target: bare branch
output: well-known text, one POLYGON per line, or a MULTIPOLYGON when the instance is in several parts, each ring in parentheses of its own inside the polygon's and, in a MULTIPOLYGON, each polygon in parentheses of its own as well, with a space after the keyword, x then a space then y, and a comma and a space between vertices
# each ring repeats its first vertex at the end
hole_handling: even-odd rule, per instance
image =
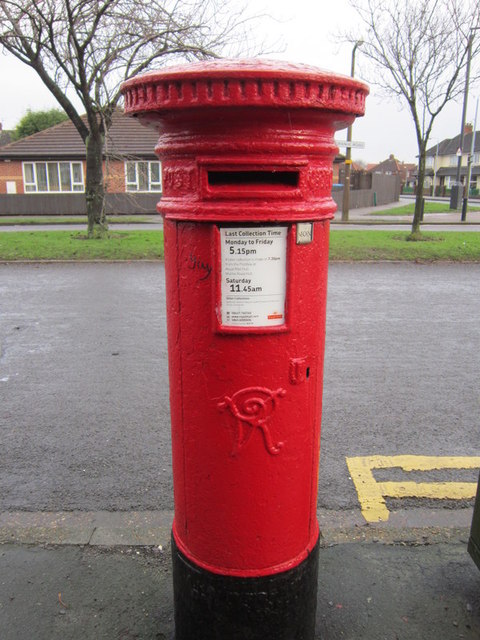
POLYGON ((120 99, 119 85, 125 78, 170 60, 202 58, 224 55, 229 56, 254 52, 249 28, 254 18, 235 0, 0 0, 0 46, 34 69, 75 125, 86 145, 87 162, 86 185, 87 209, 92 205, 98 208, 103 200, 102 153, 113 113, 120 99), (77 111, 71 98, 72 92, 80 99, 86 117, 77 111))
POLYGON ((119 102, 118 86, 125 78, 149 68, 155 63, 181 57, 188 59, 237 53, 250 40, 248 29, 253 18, 233 0, 36 0, 3 0, 0 4, 0 44, 23 62, 34 68, 57 98, 63 92, 62 108, 66 103, 65 97, 72 89, 80 99, 90 120, 89 114, 112 108, 112 101, 119 102))

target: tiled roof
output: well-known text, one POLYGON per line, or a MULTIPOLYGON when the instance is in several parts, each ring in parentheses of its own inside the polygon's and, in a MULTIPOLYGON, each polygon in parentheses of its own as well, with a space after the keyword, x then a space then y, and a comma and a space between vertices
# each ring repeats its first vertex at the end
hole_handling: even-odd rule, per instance
MULTIPOLYGON (((436 172, 436 176, 456 176, 457 167, 440 167, 436 172)), ((471 175, 480 175, 480 167, 477 165, 472 165, 471 175)), ((466 175, 467 171, 467 167, 462 166, 460 171, 460 175, 462 176, 466 175)), ((433 170, 430 169, 430 175, 433 175, 433 170)))
POLYGON ((398 162, 395 158, 391 157, 376 165, 369 171, 379 173, 384 173, 397 174, 399 170, 398 167, 398 162))
POLYGON ((401 180, 406 181, 411 175, 417 166, 412 163, 406 163, 399 161, 391 154, 389 158, 376 165, 368 165, 367 170, 371 173, 381 173, 400 176, 401 180))
MULTIPOLYGON (((71 121, 68 120, 59 124, 4 146, 0 148, 0 159, 36 159, 85 158, 85 146, 79 134, 71 121)), ((143 126, 134 118, 126 116, 118 110, 113 116, 107 139, 107 150, 109 155, 125 157, 155 158, 154 149, 159 134, 152 128, 143 126)))
MULTIPOLYGON (((442 156, 447 155, 455 155, 460 145, 460 134, 451 139, 446 139, 438 143, 438 155, 442 156)), ((468 153, 471 148, 473 132, 464 134, 463 153, 468 153)), ((474 153, 480 152, 480 131, 477 131, 475 138, 475 146, 474 153)), ((437 145, 435 145, 426 151, 426 156, 435 156, 437 152, 437 145)))

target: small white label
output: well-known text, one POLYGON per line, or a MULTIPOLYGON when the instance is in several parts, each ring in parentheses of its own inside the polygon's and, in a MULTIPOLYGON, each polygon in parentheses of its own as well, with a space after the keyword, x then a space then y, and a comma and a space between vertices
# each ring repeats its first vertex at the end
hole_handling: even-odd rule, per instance
POLYGON ((227 228, 220 228, 221 246, 221 319, 224 326, 250 327, 267 326, 277 326, 285 323, 287 227, 268 226, 264 227, 227 228))
POLYGON ((309 222, 303 222, 301 223, 297 223, 296 228, 296 244, 310 244, 313 240, 313 223, 309 222))

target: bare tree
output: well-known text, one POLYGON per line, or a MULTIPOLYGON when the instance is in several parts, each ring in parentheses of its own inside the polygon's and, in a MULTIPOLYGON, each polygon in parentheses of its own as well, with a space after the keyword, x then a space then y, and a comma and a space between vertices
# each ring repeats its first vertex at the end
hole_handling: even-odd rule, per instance
MULTIPOLYGON (((372 61, 374 70, 369 80, 385 93, 407 103, 413 120, 418 148, 418 169, 417 192, 411 238, 417 237, 420 232, 427 146, 434 122, 445 106, 463 91, 464 73, 468 56, 468 47, 474 32, 480 23, 480 0, 349 0, 360 17, 358 32, 345 34, 349 41, 363 40, 362 53, 372 61)), ((480 52, 478 43, 472 49, 472 58, 480 52)))
POLYGON ((248 19, 244 10, 231 0, 3 0, 0 4, 0 43, 4 49, 35 70, 75 126, 86 146, 86 198, 89 236, 102 235, 108 229, 105 215, 103 163, 104 140, 110 126, 112 115, 120 100, 119 84, 123 80, 146 70, 154 63, 158 66, 168 59, 177 58, 189 59, 242 53, 249 46, 248 19))

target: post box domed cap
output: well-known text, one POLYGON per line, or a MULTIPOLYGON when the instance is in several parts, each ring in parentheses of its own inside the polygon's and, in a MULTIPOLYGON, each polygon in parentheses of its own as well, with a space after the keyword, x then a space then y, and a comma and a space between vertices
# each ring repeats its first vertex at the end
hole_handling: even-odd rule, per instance
POLYGON ((250 59, 219 59, 189 64, 170 66, 131 78, 120 86, 125 98, 125 112, 130 115, 152 112, 158 112, 189 108, 212 107, 240 107, 245 106, 303 108, 319 109, 361 116, 365 110, 365 99, 369 92, 367 85, 353 78, 333 73, 313 66, 268 60, 250 59))

